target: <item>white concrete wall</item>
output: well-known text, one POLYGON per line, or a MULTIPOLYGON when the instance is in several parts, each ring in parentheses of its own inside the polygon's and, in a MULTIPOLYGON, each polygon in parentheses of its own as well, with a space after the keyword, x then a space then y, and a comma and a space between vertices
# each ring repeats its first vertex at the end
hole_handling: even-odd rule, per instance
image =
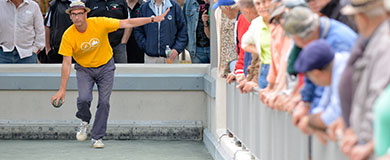
MULTIPOLYGON (((207 123, 207 113, 208 95, 203 91, 119 91, 117 90, 112 92, 111 101, 111 107, 109 120, 201 120, 205 127, 207 123)), ((66 94, 65 103, 61 108, 57 109, 51 106, 50 99, 56 92, 55 90, 19 90, 0 90, 0 120, 76 120, 75 114, 76 108, 77 91, 68 91, 66 94)), ((209 70, 207 65, 150 65, 138 64, 136 65, 117 65, 116 74, 124 73, 139 74, 197 74, 202 73, 207 74, 209 70)), ((16 65, 0 65, 0 73, 61 73, 61 65, 16 65)), ((96 91, 94 91, 94 97, 91 108, 93 115, 96 110, 98 96, 96 91)), ((72 68, 72 73, 76 72, 72 68)))
MULTIPOLYGON (((202 120, 204 125, 206 121, 206 94, 201 91, 182 91, 178 92, 174 91, 113 91, 111 98, 111 107, 109 120, 202 120)), ((77 99, 77 91, 69 91, 66 93, 65 104, 58 109, 53 107, 50 103, 50 99, 55 93, 55 91, 0 91, 0 120, 69 120, 78 119, 74 116, 77 109, 76 105, 77 99)), ((95 114, 98 96, 96 90, 93 95, 94 99, 91 106, 91 112, 95 114)))
POLYGON ((210 133, 211 131, 213 135, 217 140, 218 138, 218 131, 221 130, 226 130, 226 80, 218 76, 219 75, 217 72, 217 68, 213 68, 211 72, 211 76, 215 79, 216 79, 216 98, 211 99, 210 104, 208 110, 208 121, 209 121, 208 126, 210 133))

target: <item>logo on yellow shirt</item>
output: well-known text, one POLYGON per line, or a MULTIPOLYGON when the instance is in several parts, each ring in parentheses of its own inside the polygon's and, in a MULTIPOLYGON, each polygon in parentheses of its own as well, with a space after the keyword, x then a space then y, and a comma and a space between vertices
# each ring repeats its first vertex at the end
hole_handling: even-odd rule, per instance
POLYGON ((93 38, 88 42, 83 42, 81 45, 81 49, 85 51, 88 50, 93 49, 99 46, 100 46, 100 40, 97 38, 93 38))

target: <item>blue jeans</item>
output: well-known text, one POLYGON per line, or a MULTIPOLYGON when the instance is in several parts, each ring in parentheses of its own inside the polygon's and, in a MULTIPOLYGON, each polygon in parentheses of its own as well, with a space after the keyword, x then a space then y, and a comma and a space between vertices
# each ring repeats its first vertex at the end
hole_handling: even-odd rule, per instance
POLYGON ((126 45, 125 43, 121 43, 111 49, 113 49, 113 54, 114 62, 117 63, 127 63, 127 54, 126 45))
POLYGON ((112 58, 108 63, 96 68, 87 68, 83 67, 76 63, 75 66, 77 82, 78 90, 79 95, 77 99, 77 106, 78 110, 75 117, 82 119, 81 120, 89 123, 92 116, 90 110, 91 102, 93 98, 92 93, 94 84, 96 83, 98 91, 98 103, 92 130, 91 137, 94 139, 99 139, 105 136, 107 125, 107 120, 109 115, 110 105, 110 98, 112 91, 113 86, 114 74, 116 68, 114 64, 114 60, 112 58))
POLYGON ((191 54, 191 59, 192 63, 210 63, 210 47, 196 47, 196 51, 195 55, 193 54, 191 54))
POLYGON ((267 77, 270 65, 268 64, 261 64, 260 69, 259 77, 258 79, 259 87, 262 89, 266 88, 268 84, 267 77))
POLYGON ((235 66, 238 60, 234 60, 229 63, 230 72, 233 72, 235 68, 235 66))
POLYGON ((3 50, 0 46, 0 63, 37 63, 37 55, 33 53, 32 56, 26 57, 22 59, 20 57, 18 52, 16 48, 13 51, 9 52, 3 52, 3 50))
POLYGON ((244 55, 244 73, 246 77, 248 74, 248 70, 247 70, 248 68, 251 64, 252 58, 252 54, 249 52, 245 52, 244 55))

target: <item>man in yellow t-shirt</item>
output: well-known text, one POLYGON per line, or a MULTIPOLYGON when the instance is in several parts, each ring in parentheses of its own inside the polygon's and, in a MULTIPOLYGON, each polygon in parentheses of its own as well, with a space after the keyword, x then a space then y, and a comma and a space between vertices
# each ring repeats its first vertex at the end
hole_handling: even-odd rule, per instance
POLYGON ((77 141, 84 141, 87 137, 87 128, 91 118, 90 107, 92 99, 92 90, 95 83, 97 84, 99 97, 97 109, 91 135, 93 148, 103 148, 102 139, 105 135, 110 106, 109 99, 112 91, 115 67, 114 63, 112 59, 113 55, 112 49, 108 40, 108 33, 115 31, 120 28, 127 28, 140 26, 148 23, 159 22, 163 21, 165 16, 169 12, 169 8, 163 15, 143 18, 135 18, 123 20, 101 17, 91 18, 87 18, 87 13, 91 10, 82 2, 76 1, 71 3, 66 12, 70 17, 73 23, 64 33, 59 50, 59 54, 63 55, 61 82, 59 90, 51 99, 52 104, 57 106, 60 101, 64 102, 67 83, 69 77, 72 59, 72 56, 76 62, 75 67, 79 95, 77 99, 77 106, 78 110, 75 116, 82 120, 82 122, 76 135, 77 141))

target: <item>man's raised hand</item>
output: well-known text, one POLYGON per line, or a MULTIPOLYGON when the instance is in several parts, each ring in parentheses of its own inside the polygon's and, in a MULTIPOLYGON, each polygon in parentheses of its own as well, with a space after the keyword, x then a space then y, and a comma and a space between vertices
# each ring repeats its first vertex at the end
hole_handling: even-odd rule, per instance
POLYGON ((166 18, 164 18, 168 13, 170 10, 170 8, 168 8, 164 13, 160 15, 155 17, 154 22, 160 22, 164 20, 166 18))

